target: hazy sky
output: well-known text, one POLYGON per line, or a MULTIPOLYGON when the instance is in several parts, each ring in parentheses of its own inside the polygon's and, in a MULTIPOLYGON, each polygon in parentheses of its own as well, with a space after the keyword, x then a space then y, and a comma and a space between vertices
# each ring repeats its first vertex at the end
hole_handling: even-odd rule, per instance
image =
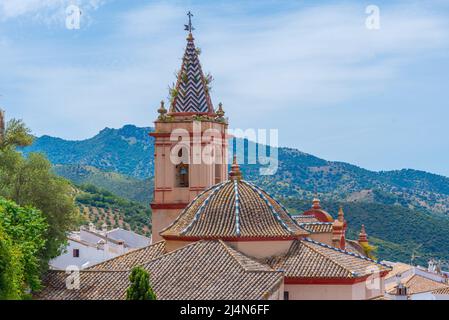
POLYGON ((188 10, 193 11, 196 43, 202 50, 201 59, 204 71, 210 71, 214 77, 212 96, 214 104, 222 101, 233 128, 279 128, 279 145, 293 147, 329 160, 345 161, 373 170, 413 168, 449 175, 449 1, 257 1, 204 1, 44 0, 0 0, 0 104, 7 112, 7 117, 23 118, 37 136, 46 134, 69 139, 84 139, 92 136, 105 127, 118 127, 130 123, 140 126, 151 126, 161 99, 167 100, 169 84, 175 81, 174 73, 180 66, 186 34, 183 28, 188 10), (66 29, 66 8, 71 4, 78 4, 83 12, 79 31, 66 29), (380 7, 380 30, 370 30, 365 27, 366 7, 372 4, 380 7))

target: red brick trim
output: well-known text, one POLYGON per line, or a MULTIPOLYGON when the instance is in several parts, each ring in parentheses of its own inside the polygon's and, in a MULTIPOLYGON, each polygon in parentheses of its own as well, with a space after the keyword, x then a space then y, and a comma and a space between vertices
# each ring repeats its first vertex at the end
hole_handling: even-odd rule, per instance
POLYGON ((365 281, 369 277, 367 276, 363 276, 365 277, 353 278, 309 278, 289 277, 285 277, 284 284, 293 284, 314 285, 346 285, 358 283, 365 281))
POLYGON ((248 237, 250 236, 242 237, 214 237, 208 236, 210 237, 202 236, 204 237, 194 236, 185 236, 161 235, 166 240, 189 241, 211 240, 215 240, 219 239, 223 241, 234 242, 242 242, 249 241, 247 242, 258 241, 281 241, 301 239, 303 237, 297 236, 289 236, 281 237, 283 236, 260 237, 248 237))
MULTIPOLYGON (((324 285, 332 285, 349 284, 353 284, 363 282, 367 280, 370 275, 365 275, 365 276, 354 278, 315 278, 289 277, 285 277, 284 284, 303 284, 324 285)), ((383 279, 389 271, 382 271, 379 276, 383 279)))
POLYGON ((200 115, 198 116, 204 115, 208 115, 215 118, 216 114, 212 112, 171 112, 167 114, 170 116, 175 116, 173 117, 180 116, 191 116, 200 115))
MULTIPOLYGON (((149 136, 157 138, 170 138, 172 133, 170 132, 151 132, 150 134, 149 132, 149 136)), ((221 137, 222 141, 221 142, 222 144, 227 143, 227 139, 233 137, 230 135, 221 133, 221 137)), ((202 134, 196 134, 196 137, 200 139, 204 138, 203 137, 203 133, 205 132, 200 133, 202 134)), ((189 135, 191 139, 194 135, 193 132, 189 132, 189 135)), ((165 142, 155 142, 158 144, 162 143, 163 144, 165 142)), ((211 143, 211 141, 207 141, 209 142, 202 142, 205 143, 211 143)), ((172 142, 178 142, 176 141, 169 141, 172 142)))
POLYGON ((151 203, 151 207, 153 210, 156 209, 182 209, 186 208, 189 204, 190 203, 167 203, 161 204, 155 203, 151 203))
POLYGON ((190 187, 189 190, 192 191, 203 191, 207 188, 205 186, 203 187, 190 187))

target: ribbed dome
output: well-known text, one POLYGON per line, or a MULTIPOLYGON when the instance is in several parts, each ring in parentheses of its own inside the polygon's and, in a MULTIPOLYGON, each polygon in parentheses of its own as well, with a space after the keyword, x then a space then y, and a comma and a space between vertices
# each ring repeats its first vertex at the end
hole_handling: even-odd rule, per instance
POLYGON ((318 220, 321 222, 333 222, 334 220, 330 214, 321 208, 320 199, 314 198, 312 208, 304 212, 303 215, 308 216, 313 216, 318 220))
POLYGON ((264 191, 249 182, 242 180, 239 172, 234 168, 234 173, 228 181, 218 184, 201 193, 179 216, 171 225, 160 233, 166 239, 206 239, 255 238, 259 239, 296 238, 310 233, 297 225, 284 207, 264 191))

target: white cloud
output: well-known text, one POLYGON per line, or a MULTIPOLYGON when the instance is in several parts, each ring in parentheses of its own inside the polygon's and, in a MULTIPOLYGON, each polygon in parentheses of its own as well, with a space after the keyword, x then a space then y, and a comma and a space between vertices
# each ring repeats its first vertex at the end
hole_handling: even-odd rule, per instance
POLYGON ((21 17, 31 18, 33 21, 40 22, 47 24, 59 23, 65 19, 65 10, 70 5, 78 5, 86 16, 87 16, 90 11, 96 10, 108 0, 2 0, 0 3, 0 21, 5 21, 17 18, 23 18, 21 17))

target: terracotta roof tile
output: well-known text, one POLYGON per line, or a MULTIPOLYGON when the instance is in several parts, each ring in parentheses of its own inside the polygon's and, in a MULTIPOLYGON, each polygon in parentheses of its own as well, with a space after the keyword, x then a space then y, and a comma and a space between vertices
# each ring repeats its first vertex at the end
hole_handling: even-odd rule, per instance
POLYGON ((284 270, 286 277, 301 278, 357 278, 371 274, 372 267, 376 266, 381 271, 389 270, 388 266, 376 262, 366 257, 353 253, 335 248, 306 238, 306 239, 294 241, 290 249, 286 255, 268 260, 268 264, 273 268, 279 270, 284 270))
POLYGON ((119 256, 105 261, 92 266, 85 270, 128 270, 134 266, 142 264, 160 256, 165 254, 165 241, 161 241, 154 244, 138 249, 130 251, 125 254, 119 256))
POLYGON ((447 287, 443 287, 439 289, 432 291, 433 294, 440 295, 449 295, 449 286, 445 286, 447 287))
POLYGON ((407 264, 401 263, 395 263, 393 266, 392 270, 389 273, 385 278, 386 279, 388 279, 396 276, 408 271, 414 267, 412 266, 407 264))
MULTIPOLYGON (((283 272, 274 271, 266 265, 260 263, 240 253, 221 241, 198 241, 145 263, 141 265, 150 273, 152 286, 159 300, 220 299, 247 299, 254 300, 267 298, 283 284, 283 272)), ((66 290, 66 282, 67 276, 64 272, 50 271, 44 280, 44 290, 36 295, 36 299, 54 299, 58 300, 87 299, 124 299, 126 290, 129 285, 128 278, 130 271, 96 271, 89 270, 81 272, 80 290, 66 290)))
POLYGON ((300 224, 301 223, 306 223, 319 222, 319 221, 316 217, 309 215, 293 215, 292 217, 296 222, 300 224))
POLYGON ((63 271, 50 270, 44 277, 43 282, 44 287, 42 291, 36 294, 33 298, 40 300, 121 300, 126 298, 126 289, 129 285, 129 271, 94 271, 84 270, 79 272, 79 289, 67 289, 66 281, 70 279, 70 275, 63 271))
POLYGON ((278 288, 284 279, 282 273, 274 271, 267 267, 251 259, 236 251, 221 241, 199 241, 156 259, 143 266, 150 270, 155 270, 154 288, 160 299, 260 299, 278 288))
MULTIPOLYGON (((447 284, 433 280, 427 278, 417 274, 414 274, 406 279, 404 282, 404 286, 408 288, 408 294, 415 294, 427 292, 434 291, 438 289, 445 289, 449 288, 447 284)), ((394 294, 396 290, 396 285, 388 292, 394 294)))
POLYGON ((366 256, 366 255, 363 248, 362 247, 358 242, 354 240, 346 239, 346 245, 345 250, 350 252, 366 256))
POLYGON ((331 233, 332 231, 332 226, 333 224, 329 222, 309 222, 305 223, 299 223, 299 226, 308 231, 312 233, 331 233))

